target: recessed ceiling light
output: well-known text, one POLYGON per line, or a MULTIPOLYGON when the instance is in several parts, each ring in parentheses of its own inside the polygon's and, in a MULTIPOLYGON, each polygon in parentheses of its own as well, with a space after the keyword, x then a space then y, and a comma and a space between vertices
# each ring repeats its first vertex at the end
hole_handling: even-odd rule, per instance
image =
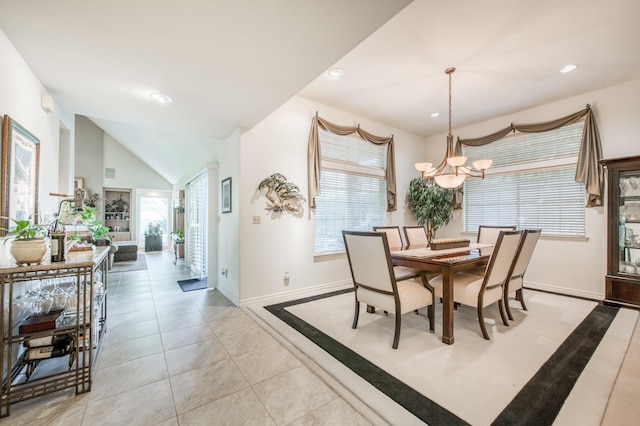
POLYGON ((173 99, 170 97, 166 95, 159 93, 151 93, 150 95, 151 99, 159 103, 164 104, 172 103, 173 99))
POLYGON ((567 64, 569 65, 565 65, 560 71, 562 73, 568 73, 577 69, 578 65, 574 64, 567 64))
POLYGON ((331 77, 338 78, 344 75, 344 70, 340 68, 333 68, 329 70, 328 73, 331 77))
POLYGON ((441 114, 438 112, 433 112, 435 113, 431 113, 430 116, 430 117, 434 118, 439 116, 441 114))

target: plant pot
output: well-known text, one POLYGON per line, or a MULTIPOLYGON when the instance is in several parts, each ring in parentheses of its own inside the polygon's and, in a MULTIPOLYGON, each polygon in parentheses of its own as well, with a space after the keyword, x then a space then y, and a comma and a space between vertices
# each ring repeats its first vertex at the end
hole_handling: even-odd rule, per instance
POLYGON ((158 251, 162 251, 162 235, 153 235, 151 236, 146 236, 145 239, 145 252, 158 251))
POLYGON ((37 238, 35 239, 13 240, 11 243, 10 252, 17 265, 30 264, 40 264, 47 251, 47 249, 44 238, 37 238))

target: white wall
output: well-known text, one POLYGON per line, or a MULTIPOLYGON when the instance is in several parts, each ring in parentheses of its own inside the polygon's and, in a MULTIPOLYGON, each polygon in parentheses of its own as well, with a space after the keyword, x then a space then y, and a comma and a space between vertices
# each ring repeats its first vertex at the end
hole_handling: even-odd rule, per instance
MULTIPOLYGON (((57 210, 58 198, 48 195, 52 192, 60 192, 59 183, 59 152, 60 122, 66 120, 67 124, 66 128, 73 134, 74 124, 67 119, 56 105, 56 113, 47 113, 41 107, 41 95, 45 90, 38 80, 7 38, 5 34, 0 29, 0 116, 8 115, 37 137, 40 142, 39 193, 39 210, 41 215, 50 215, 57 210)), ((9 259, 8 251, 9 245, 0 244, 0 263, 9 259)))
POLYGON ((225 140, 224 144, 220 151, 218 178, 215 184, 215 199, 219 204, 214 211, 210 211, 210 224, 215 217, 218 233, 217 247, 218 257, 218 262, 215 270, 210 262, 209 269, 209 280, 216 279, 218 290, 234 303, 239 304, 241 295, 240 286, 242 272, 240 268, 240 251, 241 247, 239 225, 240 212, 242 208, 241 201, 242 197, 241 192, 240 158, 241 146, 244 142, 241 139, 241 131, 237 130, 225 140), (221 213, 220 187, 222 180, 231 177, 231 213, 221 213), (226 270, 226 275, 222 275, 221 269, 226 270))
POLYGON ((103 168, 101 172, 103 186, 106 187, 143 189, 172 191, 173 185, 127 149, 121 144, 108 134, 103 132, 103 168), (113 179, 104 177, 104 168, 111 168, 115 169, 115 176, 113 179))
MULTIPOLYGON (((241 164, 239 198, 234 198, 234 208, 239 207, 240 265, 240 304, 274 294, 300 291, 318 286, 344 283, 351 279, 345 255, 319 259, 314 259, 314 231, 313 216, 305 203, 304 215, 300 219, 288 214, 272 215, 265 211, 266 197, 257 194, 257 187, 263 179, 278 171, 300 187, 302 193, 307 197, 307 144, 312 118, 317 110, 321 117, 337 124, 348 125, 359 123, 363 129, 381 136, 394 134, 397 174, 398 211, 388 215, 388 223, 402 225, 411 219, 405 210, 404 201, 410 179, 419 175, 412 164, 422 158, 424 139, 395 128, 379 123, 299 97, 294 97, 256 126, 242 135, 240 152, 241 164), (288 271, 292 274, 287 286, 284 281, 284 271, 288 271), (252 216, 259 216, 262 224, 252 224, 252 216)), ((230 237, 225 242, 221 237, 221 244, 226 244, 230 237)))
MULTIPOLYGON (((640 93, 640 79, 623 84, 510 115, 464 128, 454 130, 454 135, 463 138, 484 136, 505 127, 510 123, 533 123, 549 121, 583 109, 586 104, 591 104, 600 133, 604 158, 611 158, 640 155, 640 144, 637 140, 637 136, 640 132, 640 104, 638 100, 640 93)), ((535 252, 525 278, 526 286, 592 298, 603 298, 606 269, 606 207, 586 208, 586 240, 575 239, 541 238, 535 252)), ((445 134, 428 139, 426 156, 436 164, 443 158, 445 146, 445 134)), ((439 232, 439 236, 458 236, 462 229, 462 214, 458 211, 455 218, 446 228, 439 232)))
POLYGON ((103 165, 103 130, 86 117, 81 115, 76 115, 75 122, 76 137, 75 154, 75 178, 83 178, 83 188, 99 195, 99 199, 97 205, 97 209, 102 211, 103 165))

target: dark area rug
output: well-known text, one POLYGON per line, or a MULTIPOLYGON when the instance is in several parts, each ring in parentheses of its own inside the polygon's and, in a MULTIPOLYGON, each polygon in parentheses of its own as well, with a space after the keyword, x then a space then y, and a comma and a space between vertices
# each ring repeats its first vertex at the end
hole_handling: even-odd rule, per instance
POLYGON ((177 281, 181 288, 183 292, 188 292, 190 291, 206 289, 207 287, 207 278, 199 279, 193 279, 179 280, 177 281))

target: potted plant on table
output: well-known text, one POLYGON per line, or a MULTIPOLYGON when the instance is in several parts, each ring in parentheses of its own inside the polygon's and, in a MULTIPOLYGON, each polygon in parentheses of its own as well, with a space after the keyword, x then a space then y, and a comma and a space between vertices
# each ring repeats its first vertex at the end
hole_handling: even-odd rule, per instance
MULTIPOLYGON (((98 212, 95 208, 85 205, 82 210, 72 213, 73 216, 78 216, 81 224, 85 226, 90 234, 93 245, 97 245, 99 240, 103 239, 110 243, 111 239, 109 234, 110 228, 103 225, 101 221, 97 220, 97 216, 98 212)), ((73 240, 79 241, 82 238, 76 228, 76 235, 69 237, 73 240)))
POLYGON ((17 265, 22 265, 39 264, 47 252, 46 241, 47 231, 44 226, 34 223, 31 216, 27 219, 4 218, 13 222, 17 226, 12 229, 1 228, 9 236, 14 236, 14 239, 6 239, 5 242, 12 240, 10 251, 17 265))
POLYGON ((453 215, 454 203, 454 191, 441 188, 431 181, 420 178, 414 178, 410 183, 407 195, 407 201, 409 209, 420 226, 426 226, 427 236, 429 244, 435 235, 435 231, 449 222, 453 215))

